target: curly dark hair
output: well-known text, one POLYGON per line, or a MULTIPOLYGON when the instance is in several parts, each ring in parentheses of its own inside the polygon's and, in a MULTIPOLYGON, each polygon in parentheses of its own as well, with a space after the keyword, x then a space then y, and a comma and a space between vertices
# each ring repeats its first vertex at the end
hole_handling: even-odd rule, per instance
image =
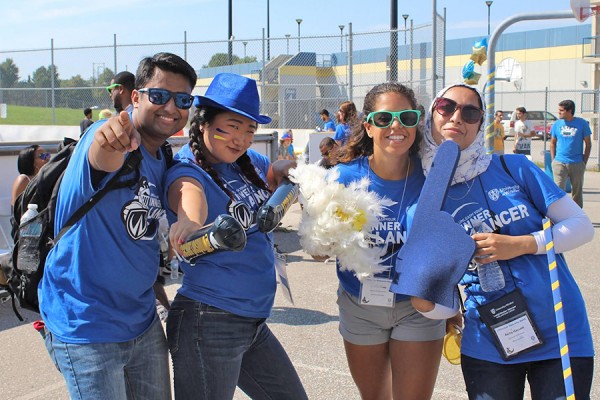
MULTIPOLYGON (((387 82, 373 87, 366 95, 362 112, 362 118, 361 123, 355 125, 347 143, 337 151, 336 156, 338 162, 348 162, 360 156, 369 156, 373 154, 373 139, 369 137, 363 124, 368 114, 374 111, 375 104, 379 96, 388 93, 396 93, 404 96, 410 102, 412 109, 416 109, 418 104, 413 90, 406 86, 395 82, 387 82)), ((418 126, 415 140, 409 150, 409 154, 413 155, 418 153, 420 142, 423 134, 418 126)))
MULTIPOLYGON (((216 116, 227 111, 216 107, 203 106, 196 109, 191 124, 189 132, 190 139, 189 144, 191 150, 194 155, 196 163, 206 172, 210 175, 214 182, 226 193, 233 199, 233 194, 225 187, 223 182, 216 171, 206 159, 205 154, 205 147, 202 124, 212 124, 216 116)), ((259 188, 264 190, 271 191, 264 180, 259 176, 250 158, 246 152, 236 160, 236 163, 245 177, 254 185, 259 188)))

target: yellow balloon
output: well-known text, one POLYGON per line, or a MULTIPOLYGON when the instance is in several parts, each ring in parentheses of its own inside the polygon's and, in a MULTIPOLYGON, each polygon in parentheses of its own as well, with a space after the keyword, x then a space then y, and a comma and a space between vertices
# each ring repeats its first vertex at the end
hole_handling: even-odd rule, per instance
POLYGON ((449 331, 444 338, 442 354, 451 364, 455 365, 459 365, 461 361, 461 355, 460 348, 461 346, 462 332, 458 327, 452 326, 449 331))
POLYGON ((477 48, 475 47, 472 48, 472 53, 470 57, 471 61, 472 60, 479 65, 482 65, 487 59, 487 48, 482 46, 477 48))
POLYGON ((474 85, 478 84, 481 74, 474 72, 466 79, 464 79, 464 83, 468 85, 474 85))

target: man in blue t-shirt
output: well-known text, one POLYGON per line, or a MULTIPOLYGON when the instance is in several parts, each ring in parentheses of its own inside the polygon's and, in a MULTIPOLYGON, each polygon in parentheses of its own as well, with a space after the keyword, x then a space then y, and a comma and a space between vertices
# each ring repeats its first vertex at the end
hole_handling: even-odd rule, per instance
POLYGON ((551 129, 551 135, 550 150, 554 180, 561 189, 565 190, 567 179, 570 179, 572 187, 572 199, 581 207, 583 207, 583 199, 582 194, 583 180, 587 162, 591 152, 591 131, 588 122, 583 119, 578 117, 574 117, 575 109, 575 103, 571 100, 564 100, 559 103, 558 108, 559 119, 553 125, 551 129))
POLYGON ((335 132, 336 127, 334 122, 331 119, 328 110, 324 109, 323 108, 320 112, 320 116, 322 121, 324 122, 324 126, 323 131, 326 132, 335 132))
POLYGON ((41 315, 45 323, 44 336, 48 352, 65 379, 70 397, 80 399, 124 399, 128 398, 162 400, 171 399, 167 341, 156 312, 153 288, 158 272, 160 250, 157 235, 160 218, 165 215, 163 182, 167 167, 167 158, 160 148, 164 141, 186 125, 193 100, 191 93, 197 78, 195 71, 186 61, 171 53, 159 53, 141 61, 137 71, 132 99, 134 107, 131 113, 126 112, 90 127, 77 145, 65 171, 57 200, 54 231, 58 232, 71 215, 93 195, 103 188, 122 166, 128 153, 138 149, 143 157, 136 171, 126 177, 138 179, 136 183, 111 190, 61 237, 49 253, 44 274, 38 290, 41 315))

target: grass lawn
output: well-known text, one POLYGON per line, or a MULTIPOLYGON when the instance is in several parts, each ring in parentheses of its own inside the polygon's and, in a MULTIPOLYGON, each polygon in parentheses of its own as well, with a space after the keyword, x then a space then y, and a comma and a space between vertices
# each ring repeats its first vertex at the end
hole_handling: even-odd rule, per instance
MULTIPOLYGON (((53 125, 52 118, 52 108, 32 107, 12 105, 7 105, 7 118, 0 118, 0 125, 53 125)), ((84 117, 82 109, 56 108, 55 110, 56 120, 55 125, 73 125, 78 126, 81 121, 84 117)), ((94 121, 98 120, 99 109, 94 109, 92 120, 94 121)))

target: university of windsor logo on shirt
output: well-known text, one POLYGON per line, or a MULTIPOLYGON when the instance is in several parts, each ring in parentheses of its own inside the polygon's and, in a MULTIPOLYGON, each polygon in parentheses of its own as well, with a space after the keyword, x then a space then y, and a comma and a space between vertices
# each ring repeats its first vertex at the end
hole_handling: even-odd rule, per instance
POLYGON ((148 181, 146 177, 142 177, 138 185, 135 197, 124 205, 121 211, 121 219, 125 226, 127 234, 134 240, 154 240, 157 229, 159 219, 165 215, 161 201, 154 192, 157 186, 148 181))
POLYGON ((228 204, 228 213, 238 221, 246 231, 256 223, 256 211, 269 197, 271 192, 257 188, 250 183, 244 176, 240 175, 241 182, 237 179, 229 180, 224 180, 224 186, 233 194, 234 200, 228 204))

